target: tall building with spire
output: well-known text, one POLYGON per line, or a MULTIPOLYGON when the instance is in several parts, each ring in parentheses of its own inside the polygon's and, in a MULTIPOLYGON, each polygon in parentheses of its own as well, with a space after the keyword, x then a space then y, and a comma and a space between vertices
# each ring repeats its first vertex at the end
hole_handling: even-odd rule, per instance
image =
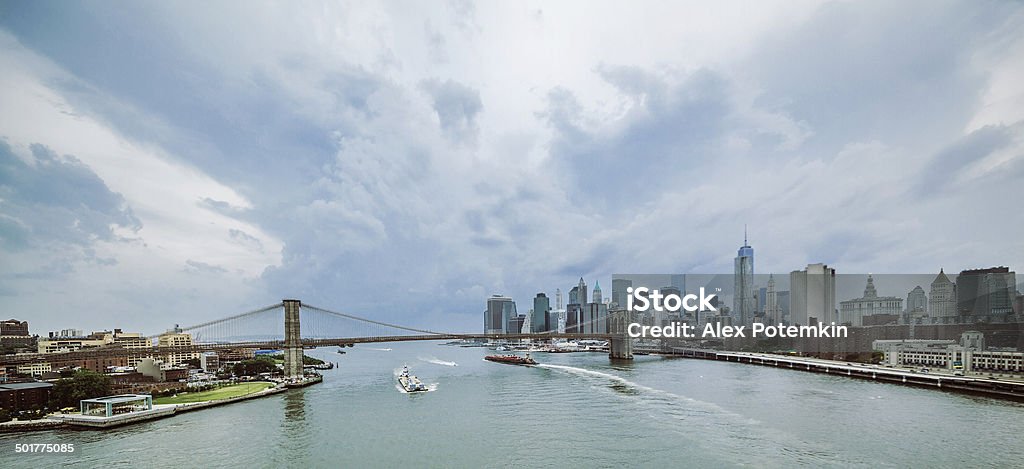
POLYGON ((933 281, 930 288, 928 308, 929 317, 937 319, 954 317, 957 315, 956 308, 957 304, 956 287, 954 283, 946 276, 942 268, 940 272, 933 281))
POLYGON ((737 256, 734 261, 734 284, 733 315, 738 324, 744 325, 752 323, 756 302, 756 297, 753 283, 754 267, 754 249, 748 244, 745 226, 744 233, 744 245, 739 248, 737 256))
POLYGON ((592 303, 599 303, 597 304, 603 303, 602 298, 602 292, 600 286, 599 281, 595 281, 595 286, 593 292, 593 296, 592 303))

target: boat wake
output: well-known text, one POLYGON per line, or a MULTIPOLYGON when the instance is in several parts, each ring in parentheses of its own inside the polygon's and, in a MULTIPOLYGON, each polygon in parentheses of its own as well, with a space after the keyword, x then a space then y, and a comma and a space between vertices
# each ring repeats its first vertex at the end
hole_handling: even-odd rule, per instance
POLYGON ((426 392, 432 392, 438 389, 438 383, 432 383, 425 386, 427 387, 426 391, 422 391, 410 392, 406 390, 401 386, 399 384, 395 384, 395 388, 400 392, 406 394, 418 394, 426 392))
MULTIPOLYGON (((610 373, 569 366, 549 364, 539 364, 535 367, 556 370, 576 375, 607 380, 612 382, 612 388, 625 394, 636 394, 645 393, 665 401, 683 402, 690 405, 693 409, 708 413, 712 413, 742 418, 743 417, 724 409, 715 404, 672 393, 640 384, 610 373)), ((749 420, 745 423, 754 424, 759 423, 753 420, 749 420)))
POLYGON ((418 357, 419 360, 429 363, 438 365, 455 367, 459 365, 455 362, 451 361, 447 361, 441 360, 435 357, 418 357))
POLYGON ((393 350, 390 348, 364 348, 364 350, 378 351, 382 351, 389 352, 393 350))

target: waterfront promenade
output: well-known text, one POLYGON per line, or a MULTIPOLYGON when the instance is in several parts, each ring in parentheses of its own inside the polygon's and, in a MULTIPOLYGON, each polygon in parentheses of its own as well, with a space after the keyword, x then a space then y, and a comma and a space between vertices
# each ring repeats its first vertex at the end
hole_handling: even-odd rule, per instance
POLYGON ((886 367, 881 365, 838 361, 815 358, 756 353, 719 351, 703 349, 675 348, 665 355, 680 357, 742 363, 747 364, 785 368, 801 371, 830 374, 860 379, 867 379, 914 386, 922 386, 951 391, 963 392, 1024 401, 1024 381, 1001 378, 970 376, 958 376, 938 371, 923 372, 919 369, 886 367))

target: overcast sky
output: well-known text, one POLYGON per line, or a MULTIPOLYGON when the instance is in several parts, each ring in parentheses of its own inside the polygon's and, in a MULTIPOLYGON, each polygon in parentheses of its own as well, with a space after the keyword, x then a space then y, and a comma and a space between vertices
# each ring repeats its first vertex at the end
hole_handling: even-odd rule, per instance
POLYGON ((826 262, 842 273, 923 273, 1002 265, 1020 269, 1024 262, 1021 184, 1024 177, 1024 5, 1019 2, 796 2, 779 2, 395 2, 119 2, 0 2, 0 316, 30 320, 31 330, 125 328, 149 333, 241 312, 292 297, 335 310, 435 329, 478 331, 487 295, 511 294, 525 313, 537 291, 567 290, 582 276, 610 292, 613 273, 730 272, 747 223, 759 273, 797 270, 810 262, 826 262))

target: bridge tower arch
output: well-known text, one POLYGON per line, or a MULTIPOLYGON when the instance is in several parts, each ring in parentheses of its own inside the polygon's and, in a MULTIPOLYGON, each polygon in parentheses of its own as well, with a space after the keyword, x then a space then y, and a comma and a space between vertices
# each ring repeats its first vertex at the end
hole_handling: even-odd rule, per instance
POLYGON ((609 342, 609 357, 612 359, 633 359, 633 340, 628 335, 628 326, 634 319, 632 312, 624 309, 609 311, 609 332, 611 335, 609 342))
POLYGON ((300 316, 301 301, 296 299, 283 299, 284 313, 284 330, 285 334, 284 347, 284 373, 287 379, 301 379, 303 376, 303 349, 301 339, 300 316))

